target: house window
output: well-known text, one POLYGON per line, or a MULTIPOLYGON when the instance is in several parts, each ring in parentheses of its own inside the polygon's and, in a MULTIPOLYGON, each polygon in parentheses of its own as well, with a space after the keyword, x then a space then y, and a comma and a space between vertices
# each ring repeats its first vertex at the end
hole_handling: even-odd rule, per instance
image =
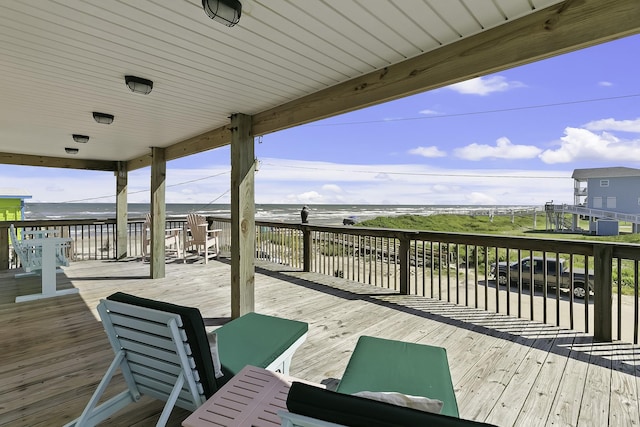
POLYGON ((602 179, 604 180, 600 180, 600 187, 609 187, 609 182, 608 178, 607 180, 602 179))
POLYGON ((616 197, 607 197, 606 200, 606 207, 609 209, 615 209, 617 204, 617 202, 616 197))
POLYGON ((603 203, 602 197, 594 197, 593 200, 593 208, 596 209, 601 209, 602 207, 602 201, 603 203))

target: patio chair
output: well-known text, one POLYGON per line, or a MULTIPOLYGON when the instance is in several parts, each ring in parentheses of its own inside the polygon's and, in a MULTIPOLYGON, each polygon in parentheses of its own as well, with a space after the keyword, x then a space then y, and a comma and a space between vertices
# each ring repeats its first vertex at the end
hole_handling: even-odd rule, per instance
POLYGON ((460 419, 445 348, 366 336, 361 335, 335 392, 313 387, 305 384, 293 384, 286 404, 291 413, 282 412, 283 426, 392 426, 429 425, 446 426, 487 425, 480 423, 460 419), (413 396, 421 396, 442 401, 442 406, 439 415, 352 395, 362 391, 377 392, 395 392, 413 396))
MULTIPOLYGON (((170 229, 165 229, 165 247, 166 253, 173 253, 179 258, 182 252, 181 247, 180 228, 172 228, 170 229)), ((149 258, 150 254, 150 247, 152 243, 151 232, 151 214, 147 213, 145 216, 145 220, 142 231, 142 249, 143 259, 149 258)))
MULTIPOLYGON (((42 245, 29 244, 29 239, 18 239, 16 230, 14 224, 10 224, 9 228, 9 232, 13 248, 25 272, 16 274, 16 277, 27 275, 40 274, 43 268, 42 251, 42 245)), ((69 239, 58 239, 55 248, 55 264, 56 268, 70 265, 66 255, 69 245, 69 239)))
POLYGON ((219 241, 218 237, 221 230, 217 229, 208 230, 208 222, 204 216, 196 214, 188 214, 187 218, 185 234, 184 251, 183 258, 186 263, 186 252, 195 248, 197 254, 204 253, 204 264, 208 263, 209 256, 217 257, 219 252, 219 241))
POLYGON ((214 362, 203 320, 198 309, 138 297, 118 292, 101 301, 98 310, 115 356, 107 371, 80 417, 66 426, 93 426, 145 395, 167 402, 156 425, 164 426, 174 406, 194 411, 246 365, 252 365, 275 371, 288 372, 293 354, 306 338, 308 327, 306 323, 254 313, 250 313, 233 320, 216 329, 219 360, 224 376, 216 378, 214 370, 214 362), (97 405, 108 384, 119 367, 128 387, 124 391, 101 404, 97 405))

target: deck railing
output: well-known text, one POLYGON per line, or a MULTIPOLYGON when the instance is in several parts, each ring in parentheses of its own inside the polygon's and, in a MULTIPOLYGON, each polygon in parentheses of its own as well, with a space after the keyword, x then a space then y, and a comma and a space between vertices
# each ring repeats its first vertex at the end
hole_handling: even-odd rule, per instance
MULTIPOLYGON (((438 232, 305 225, 270 221, 256 221, 256 258, 300 269, 390 289, 401 294, 422 296, 582 331, 604 341, 615 339, 638 343, 639 333, 639 277, 640 245, 564 239, 547 239, 438 232), (492 264, 499 262, 514 263, 533 256, 565 262, 571 279, 578 270, 592 271, 591 283, 593 291, 587 298, 577 298, 573 292, 576 284, 573 279, 557 284, 557 277, 545 270, 542 274, 543 286, 527 286, 527 272, 519 271, 512 285, 501 286, 491 274, 492 264)), ((115 220, 100 220, 14 221, 16 227, 28 229, 57 228, 62 235, 74 238, 74 260, 116 258, 115 220)), ((128 221, 128 257, 142 256, 141 236, 144 218, 128 221)), ((219 237, 222 254, 229 253, 231 248, 230 218, 208 217, 210 227, 222 230, 219 237)), ((168 218, 167 228, 178 228, 184 224, 185 218, 168 218)), ((0 251, 8 251, 7 233, 0 233, 0 251)), ((10 224, 0 222, 0 230, 10 224)))
MULTIPOLYGON (((54 230, 62 237, 69 237, 73 238, 70 256, 71 260, 79 261, 86 260, 93 260, 116 259, 117 242, 116 219, 94 220, 44 220, 0 222, 0 262, 8 268, 15 268, 19 266, 18 261, 15 256, 11 253, 7 230, 10 224, 14 224, 20 236, 34 230, 54 230)), ((144 218, 133 218, 128 221, 127 228, 127 256, 134 257, 143 257, 143 237, 144 218)), ((187 219, 182 218, 168 218, 167 223, 167 228, 182 228, 187 219)))
POLYGON ((639 343, 639 275, 640 245, 564 239, 549 239, 419 231, 319 226, 274 222, 256 221, 256 254, 258 258, 310 271, 386 288, 407 295, 418 295, 586 332, 605 342, 614 339, 639 343), (543 286, 527 286, 538 280, 527 279, 526 272, 520 271, 512 285, 500 285, 491 273, 492 264, 498 262, 519 263, 526 257, 540 257, 565 263, 567 280, 545 270, 541 273, 543 286), (580 298, 573 292, 582 285, 576 277, 581 270, 586 276, 585 289, 591 289, 586 298, 580 298))

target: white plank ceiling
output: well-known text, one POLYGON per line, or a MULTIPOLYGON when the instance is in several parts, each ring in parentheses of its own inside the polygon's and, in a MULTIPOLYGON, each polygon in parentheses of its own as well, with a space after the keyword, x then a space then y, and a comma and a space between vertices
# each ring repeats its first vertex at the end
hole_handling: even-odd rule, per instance
POLYGON ((560 2, 554 0, 244 0, 240 24, 230 29, 206 17, 199 0, 0 0, 0 153, 8 153, 116 161, 126 161, 149 153, 151 146, 166 147, 227 124, 230 113, 239 112, 251 115, 447 45, 560 2), (153 80, 154 88, 150 95, 132 94, 125 85, 124 76, 130 74, 153 80), (94 123, 92 110, 116 115, 110 126, 94 123), (77 144, 71 139, 74 133, 90 135, 88 144, 77 144), (65 146, 81 149, 76 156, 65 154, 65 146))

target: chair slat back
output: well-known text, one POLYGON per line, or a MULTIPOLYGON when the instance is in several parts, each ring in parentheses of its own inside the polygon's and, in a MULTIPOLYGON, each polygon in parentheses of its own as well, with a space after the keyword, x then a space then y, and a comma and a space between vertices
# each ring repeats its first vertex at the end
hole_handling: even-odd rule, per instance
POLYGON ((194 411, 206 400, 195 365, 183 326, 182 320, 179 315, 104 299, 97 307, 114 352, 125 350, 125 362, 121 366, 125 378, 130 388, 160 400, 168 400, 173 387, 182 373, 185 381, 175 405, 194 411))
POLYGON ((21 240, 18 239, 14 224, 10 224, 9 231, 14 250, 17 255, 21 265, 26 272, 38 271, 42 269, 42 255, 41 248, 30 247, 21 240))
POLYGON ((201 215, 197 214, 187 214, 187 224, 190 230, 193 237, 193 241, 203 243, 207 241, 207 227, 202 225, 207 225, 207 221, 205 217, 201 215))

